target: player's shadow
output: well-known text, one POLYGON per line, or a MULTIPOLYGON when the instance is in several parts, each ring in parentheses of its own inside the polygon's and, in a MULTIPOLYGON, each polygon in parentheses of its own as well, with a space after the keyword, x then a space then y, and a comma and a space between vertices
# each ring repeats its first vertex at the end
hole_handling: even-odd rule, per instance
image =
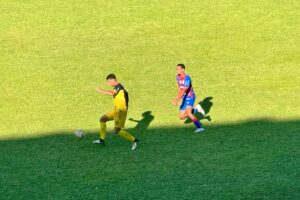
POLYGON ((145 111, 142 115, 143 118, 139 120, 133 119, 134 118, 129 118, 129 120, 137 123, 137 125, 135 127, 136 130, 140 132, 144 132, 149 126, 150 124, 154 119, 154 115, 151 114, 151 111, 145 111))
MULTIPOLYGON (((195 114, 196 118, 200 121, 204 119, 209 120, 207 121, 211 121, 212 120, 210 115, 209 114, 210 111, 212 106, 213 106, 213 102, 212 101, 213 97, 210 96, 203 99, 203 100, 198 103, 199 104, 200 104, 203 109, 205 113, 205 115, 202 114, 198 112, 195 114)), ((190 118, 186 119, 184 123, 187 124, 193 122, 189 119, 190 118)))

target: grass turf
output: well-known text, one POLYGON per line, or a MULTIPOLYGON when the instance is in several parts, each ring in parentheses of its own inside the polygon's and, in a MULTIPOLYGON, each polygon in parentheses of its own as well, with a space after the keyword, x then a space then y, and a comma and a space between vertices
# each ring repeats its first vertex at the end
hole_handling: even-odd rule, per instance
POLYGON ((108 198, 124 198, 132 192, 140 193, 140 198, 171 198, 264 199, 300 198, 297 188, 299 176, 299 137, 297 133, 300 115, 300 82, 299 59, 300 3, 296 1, 285 2, 273 0, 247 2, 242 0, 198 1, 70 1, 37 1, 23 0, 13 1, 1 0, 0 5, 0 58, 1 88, 0 99, 1 191, 1 198, 14 199, 22 195, 27 198, 69 199, 73 197, 108 198), (149 126, 127 120, 127 127, 142 139, 141 148, 135 153, 128 152, 128 144, 112 138, 107 148, 100 149, 89 144, 96 136, 99 115, 111 109, 111 100, 107 97, 96 95, 95 86, 105 84, 105 76, 111 72, 116 73, 131 95, 129 117, 140 120, 142 112, 151 111, 154 117, 149 126), (187 73, 191 75, 199 102, 211 96, 213 104, 210 110, 212 121, 202 120, 208 130, 203 136, 192 135, 192 125, 183 125, 177 118, 177 109, 169 104, 176 94, 175 71, 174 66, 180 62, 187 64, 187 73), (79 127, 89 131, 88 137, 81 141, 74 140, 72 132, 79 127), (266 121, 261 118, 269 118, 275 121, 266 121), (128 169, 128 174, 123 174, 123 169, 128 169))
POLYGON ((0 141, 1 149, 1 172, 1 187, 3 199, 14 199, 18 197, 34 199, 156 199, 293 199, 299 198, 299 155, 299 121, 275 121, 263 119, 236 124, 229 124, 209 127, 209 131, 204 134, 193 134, 191 127, 183 131, 181 127, 163 128, 133 129, 129 130, 140 137, 141 143, 136 151, 130 153, 130 145, 126 142, 109 134, 106 146, 91 145, 91 140, 95 138, 98 133, 91 132, 87 134, 86 138, 79 140, 69 133, 63 132, 37 138, 0 141))

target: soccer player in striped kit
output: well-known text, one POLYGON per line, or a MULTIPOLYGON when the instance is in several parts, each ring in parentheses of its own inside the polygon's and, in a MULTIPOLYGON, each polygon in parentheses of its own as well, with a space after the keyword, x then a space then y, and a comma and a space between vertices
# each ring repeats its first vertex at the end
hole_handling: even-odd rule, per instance
POLYGON ((176 67, 177 77, 176 75, 176 80, 178 84, 178 93, 176 97, 173 101, 173 105, 177 105, 181 98, 182 102, 180 108, 179 114, 179 118, 182 120, 186 119, 187 117, 191 119, 196 127, 195 133, 196 132, 201 132, 205 130, 194 114, 197 112, 201 112, 204 116, 206 114, 199 103, 194 109, 193 107, 196 98, 195 94, 193 90, 191 79, 186 73, 185 75, 185 65, 183 64, 178 64, 176 67))

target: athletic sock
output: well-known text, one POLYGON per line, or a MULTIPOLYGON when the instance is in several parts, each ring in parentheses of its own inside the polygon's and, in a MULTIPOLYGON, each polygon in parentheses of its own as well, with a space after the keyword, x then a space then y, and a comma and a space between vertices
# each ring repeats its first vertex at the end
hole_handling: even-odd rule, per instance
POLYGON ((100 139, 104 141, 106 136, 106 123, 104 122, 100 122, 100 139))
POLYGON ((134 137, 129 133, 123 130, 121 130, 118 134, 118 135, 128 141, 133 142, 134 142, 136 138, 134 137))
POLYGON ((202 127, 201 123, 196 119, 198 118, 196 118, 192 119, 192 120, 194 124, 197 128, 202 128, 202 127))

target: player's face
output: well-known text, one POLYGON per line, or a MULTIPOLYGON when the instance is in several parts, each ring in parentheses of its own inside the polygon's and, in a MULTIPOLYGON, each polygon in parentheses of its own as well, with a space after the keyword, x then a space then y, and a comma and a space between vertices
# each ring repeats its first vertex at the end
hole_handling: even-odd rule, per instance
POLYGON ((176 69, 177 75, 180 75, 184 73, 184 69, 179 66, 177 66, 176 69))
POLYGON ((113 79, 109 79, 108 78, 107 83, 109 86, 114 86, 115 80, 113 79))

